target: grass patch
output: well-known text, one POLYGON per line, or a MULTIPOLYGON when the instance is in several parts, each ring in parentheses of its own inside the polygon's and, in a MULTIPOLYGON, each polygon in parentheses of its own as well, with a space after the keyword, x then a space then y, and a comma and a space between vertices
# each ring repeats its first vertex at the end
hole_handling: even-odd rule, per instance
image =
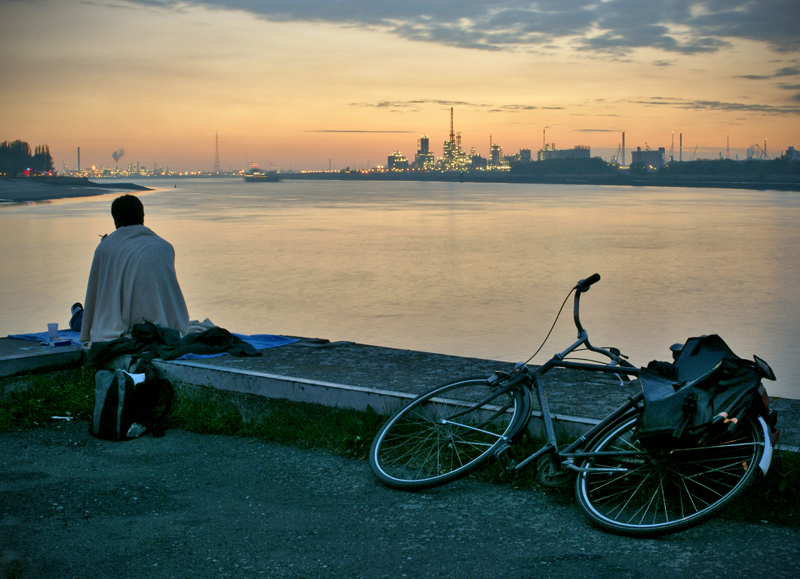
POLYGON ((74 370, 67 370, 45 374, 34 374, 18 378, 0 380, 0 432, 43 425, 51 421, 51 416, 67 416, 75 418, 90 418, 94 403, 94 372, 85 368, 74 370))
POLYGON ((760 477, 746 494, 731 505, 722 516, 752 522, 766 521, 791 526, 800 526, 800 453, 784 451, 775 451, 767 477, 760 477))
POLYGON ((361 412, 317 405, 265 398, 253 395, 216 391, 211 389, 188 386, 182 386, 176 390, 176 397, 167 427, 181 428, 195 432, 248 437, 303 448, 314 448, 341 455, 362 459, 367 457, 369 446, 383 420, 370 408, 365 412, 361 412))

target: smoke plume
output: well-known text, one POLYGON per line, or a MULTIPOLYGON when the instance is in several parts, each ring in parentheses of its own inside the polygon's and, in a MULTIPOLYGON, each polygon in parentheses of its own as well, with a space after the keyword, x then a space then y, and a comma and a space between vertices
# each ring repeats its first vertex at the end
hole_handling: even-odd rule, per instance
POLYGON ((113 152, 111 156, 114 158, 116 164, 118 162, 119 158, 120 158, 125 154, 125 150, 121 148, 120 148, 113 152))

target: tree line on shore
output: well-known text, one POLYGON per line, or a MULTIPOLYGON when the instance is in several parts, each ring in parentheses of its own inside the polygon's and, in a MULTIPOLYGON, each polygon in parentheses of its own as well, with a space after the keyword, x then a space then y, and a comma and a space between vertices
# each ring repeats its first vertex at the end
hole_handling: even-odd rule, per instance
MULTIPOLYGON (((800 179, 800 162, 790 160, 784 156, 768 161, 757 160, 735 161, 730 159, 698 160, 683 162, 671 162, 656 170, 639 163, 630 164, 629 169, 631 174, 641 176, 648 175, 657 179, 674 179, 708 177, 734 177, 752 180, 762 180, 775 177, 789 178, 793 180, 800 179)), ((584 159, 554 159, 536 162, 522 162, 512 163, 510 172, 514 174, 536 176, 571 175, 579 175, 600 177, 618 175, 620 167, 614 163, 609 163, 598 157, 584 159)))
POLYGON ((6 141, 0 142, 0 176, 13 177, 20 175, 40 175, 52 172, 54 167, 53 162, 48 145, 37 145, 33 151, 28 143, 20 140, 16 140, 12 142, 6 141))
POLYGON ((709 175, 721 175, 762 178, 772 175, 791 176, 800 176, 800 162, 788 160, 785 156, 766 161, 758 160, 735 161, 730 159, 709 160, 705 159, 686 162, 673 162, 659 169, 658 173, 667 177, 709 175))

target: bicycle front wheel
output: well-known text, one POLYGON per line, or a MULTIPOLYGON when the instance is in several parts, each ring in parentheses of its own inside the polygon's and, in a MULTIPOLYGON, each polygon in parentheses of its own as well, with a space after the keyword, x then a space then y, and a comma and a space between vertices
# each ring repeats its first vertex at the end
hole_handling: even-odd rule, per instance
POLYGON ((441 386, 417 398, 389 419, 381 429, 372 443, 369 458, 373 473, 384 485, 403 490, 422 490, 450 482, 466 475, 474 470, 513 435, 523 407, 524 395, 522 390, 517 388, 504 392, 501 387, 489 385, 485 378, 468 378, 441 386))
POLYGON ((745 491, 755 479, 765 444, 761 425, 751 418, 745 419, 732 439, 702 447, 682 448, 658 454, 646 452, 636 438, 637 417, 622 419, 592 448, 591 452, 630 453, 593 457, 585 461, 582 466, 587 469, 577 476, 576 491, 578 502, 591 522, 607 531, 630 536, 653 537, 687 529, 707 520, 745 491))

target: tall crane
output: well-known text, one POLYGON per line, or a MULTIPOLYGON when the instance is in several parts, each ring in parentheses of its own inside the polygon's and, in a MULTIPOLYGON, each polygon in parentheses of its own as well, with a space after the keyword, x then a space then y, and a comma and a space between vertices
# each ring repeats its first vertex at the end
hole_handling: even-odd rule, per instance
POLYGON ((618 149, 616 151, 611 157, 611 162, 612 164, 621 165, 621 159, 620 155, 621 151, 621 145, 618 145, 618 149))
POLYGON ((757 143, 753 143, 747 150, 747 160, 757 160, 766 159, 766 153, 757 143))

